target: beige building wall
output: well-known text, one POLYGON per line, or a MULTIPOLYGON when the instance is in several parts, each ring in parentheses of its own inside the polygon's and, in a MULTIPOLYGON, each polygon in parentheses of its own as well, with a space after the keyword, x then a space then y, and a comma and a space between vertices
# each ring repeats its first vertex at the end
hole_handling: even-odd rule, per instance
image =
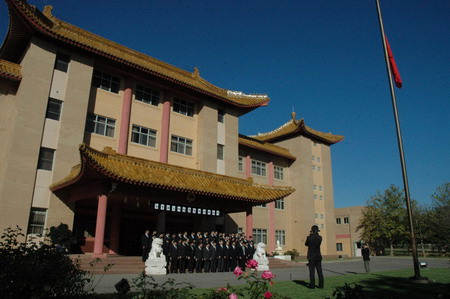
POLYGON ((23 79, 20 83, 14 102, 8 108, 12 110, 5 112, 14 115, 6 125, 2 119, 2 126, 10 127, 7 131, 10 137, 7 146, 3 147, 1 156, 7 158, 2 163, 2 171, 0 171, 3 175, 1 191, 0 207, 1 231, 10 226, 18 225, 26 232, 33 195, 38 160, 45 117, 36 117, 45 115, 52 76, 56 50, 43 40, 33 37, 21 61, 23 79))
POLYGON ((356 232, 356 229, 362 217, 363 206, 352 206, 354 207, 335 208, 335 219, 334 223, 336 234, 336 243, 342 244, 342 251, 336 253, 349 256, 361 256, 361 252, 360 241, 361 241, 360 232, 356 232))

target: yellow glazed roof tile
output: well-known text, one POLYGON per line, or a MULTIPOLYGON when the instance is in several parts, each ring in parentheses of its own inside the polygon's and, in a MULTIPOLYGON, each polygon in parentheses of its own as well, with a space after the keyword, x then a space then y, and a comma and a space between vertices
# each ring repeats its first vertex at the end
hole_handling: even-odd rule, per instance
POLYGON ((51 185, 50 188, 53 192, 77 183, 81 178, 85 170, 89 168, 93 169, 103 177, 133 185, 137 185, 162 189, 212 196, 257 203, 265 203, 283 198, 296 191, 291 187, 256 184, 247 180, 171 165, 119 154, 107 147, 104 151, 97 151, 84 144, 80 146, 81 164, 74 167, 68 176, 62 180, 51 185))
POLYGON ((1 77, 15 81, 20 81, 22 78, 21 70, 21 66, 17 64, 1 59, 0 60, 0 77, 1 77))
POLYGON ((53 6, 46 6, 42 13, 34 6, 28 4, 22 0, 6 0, 11 9, 16 9, 21 15, 35 31, 68 44, 87 50, 124 64, 151 74, 162 79, 171 81, 211 96, 223 101, 239 107, 256 107, 267 104, 270 100, 268 96, 263 94, 245 94, 241 92, 227 90, 214 85, 201 78, 197 67, 192 73, 181 69, 109 40, 70 24, 59 19, 52 15, 53 6))
POLYGON ((266 152, 292 160, 296 160, 296 157, 290 153, 288 149, 260 140, 248 136, 240 135, 239 136, 239 144, 266 152))

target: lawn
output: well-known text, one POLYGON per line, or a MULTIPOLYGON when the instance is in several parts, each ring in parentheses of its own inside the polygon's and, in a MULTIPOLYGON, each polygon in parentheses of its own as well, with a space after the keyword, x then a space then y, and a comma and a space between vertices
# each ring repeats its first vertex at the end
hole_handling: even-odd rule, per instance
MULTIPOLYGON (((450 269, 446 269, 421 269, 421 275, 426 277, 434 282, 427 284, 420 284, 414 283, 407 278, 411 276, 411 270, 401 270, 389 271, 366 274, 350 274, 343 276, 325 277, 325 289, 307 289, 308 281, 290 281, 276 282, 269 290, 291 298, 332 298, 333 291, 337 288, 344 286, 345 283, 356 283, 363 286, 363 290, 373 298, 450 298, 450 269)), ((203 293, 206 289, 196 289, 192 291, 197 294, 203 293)))

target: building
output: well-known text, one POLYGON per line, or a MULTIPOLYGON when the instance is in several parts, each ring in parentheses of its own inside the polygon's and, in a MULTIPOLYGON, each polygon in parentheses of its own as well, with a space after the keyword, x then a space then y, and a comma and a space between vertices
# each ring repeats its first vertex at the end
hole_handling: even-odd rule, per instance
POLYGON ((217 87, 202 78, 198 69, 188 72, 64 22, 53 15, 51 6, 46 6, 42 12, 22 0, 6 0, 10 17, 9 29, 0 51, 0 183, 0 229, 17 225, 27 229, 27 235, 42 233, 44 229, 65 222, 77 236, 80 250, 102 256, 106 253, 139 254, 139 237, 145 227, 160 231, 203 231, 216 230, 226 232, 242 231, 267 244, 270 252, 275 248, 276 240, 287 250, 295 248, 305 255, 304 241, 312 224, 318 223, 324 237, 322 248, 324 254, 335 254, 335 224, 330 146, 342 140, 343 136, 316 131, 294 116, 274 131, 252 136, 239 135, 238 124, 239 117, 269 103, 268 95, 250 95, 217 87))
POLYGON ((361 256, 361 241, 360 232, 357 232, 356 230, 362 217, 363 206, 355 206, 353 207, 335 208, 335 214, 336 220, 335 224, 336 238, 336 250, 337 254, 341 255, 345 255, 351 257, 355 257, 361 256))

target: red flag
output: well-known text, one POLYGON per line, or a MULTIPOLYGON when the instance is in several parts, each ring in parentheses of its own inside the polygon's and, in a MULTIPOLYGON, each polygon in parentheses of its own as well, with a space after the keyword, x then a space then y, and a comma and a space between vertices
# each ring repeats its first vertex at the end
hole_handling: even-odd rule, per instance
POLYGON ((401 88, 402 86, 402 79, 401 79, 399 71, 395 61, 394 58, 393 54, 388 41, 387 37, 385 37, 386 44, 388 53, 391 70, 392 74, 394 78, 395 83, 398 88, 401 88))

